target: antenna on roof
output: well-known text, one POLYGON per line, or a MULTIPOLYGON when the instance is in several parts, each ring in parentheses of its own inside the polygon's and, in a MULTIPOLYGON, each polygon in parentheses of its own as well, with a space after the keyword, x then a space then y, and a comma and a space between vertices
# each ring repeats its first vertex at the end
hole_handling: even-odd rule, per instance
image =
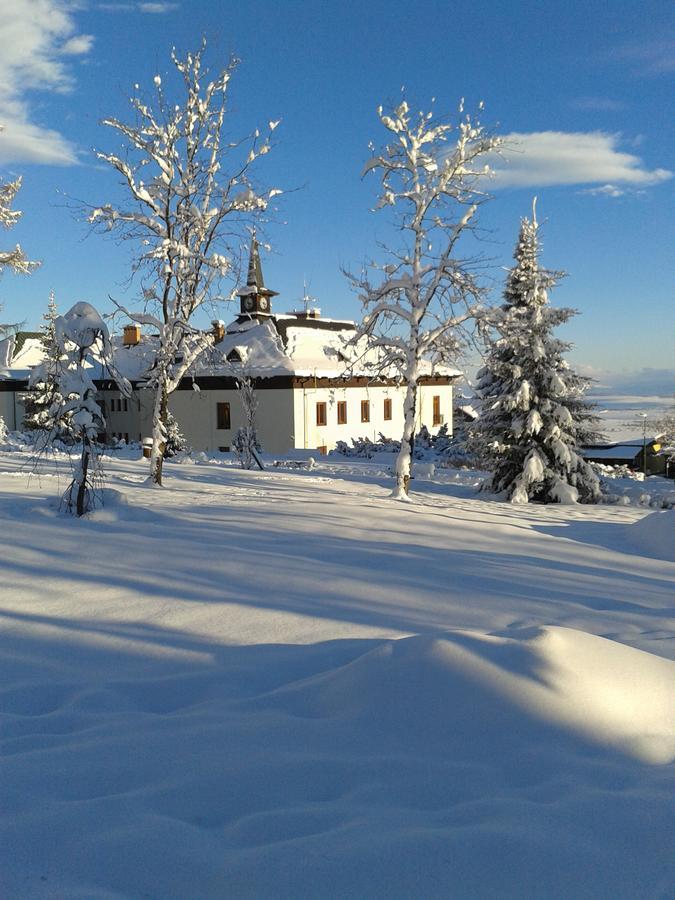
POLYGON ((303 291, 302 296, 298 298, 303 305, 305 314, 309 315, 311 311, 311 307, 318 302, 318 298, 309 295, 307 281, 306 277, 303 277, 303 291))

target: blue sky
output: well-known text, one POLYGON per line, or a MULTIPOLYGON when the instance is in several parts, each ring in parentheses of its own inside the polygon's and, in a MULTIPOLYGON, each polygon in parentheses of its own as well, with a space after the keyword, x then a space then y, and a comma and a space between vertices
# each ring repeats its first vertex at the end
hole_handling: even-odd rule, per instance
POLYGON ((370 142, 383 139, 375 108, 399 97, 402 85, 414 104, 452 113, 463 96, 469 111, 484 101, 483 122, 503 135, 517 135, 520 148, 494 186, 494 199, 483 210, 497 298, 502 266, 509 265, 520 217, 529 213, 535 192, 544 229, 544 263, 570 274, 552 296, 554 304, 573 306, 582 313, 559 334, 575 343, 572 362, 601 376, 647 369, 634 378, 675 392, 675 181, 673 91, 675 76, 675 6, 666 2, 474 2, 468 6, 447 2, 260 2, 100 0, 6 0, 0 44, 0 174, 25 177, 17 206, 25 213, 20 225, 2 238, 3 246, 17 240, 43 266, 27 280, 6 275, 0 286, 6 317, 37 325, 52 288, 61 310, 83 298, 109 311, 109 293, 130 301, 128 250, 93 234, 72 214, 72 199, 101 204, 116 195, 115 177, 96 162, 91 148, 114 149, 114 134, 98 123, 107 114, 129 118, 128 96, 134 82, 151 87, 153 75, 168 72, 171 46, 188 51, 207 36, 209 64, 217 68, 234 52, 242 61, 231 86, 232 134, 242 135, 272 119, 281 119, 274 150, 258 171, 265 184, 290 189, 268 234, 274 249, 264 260, 267 283, 280 293, 276 309, 292 309, 302 294, 304 278, 326 315, 356 317, 360 309, 340 270, 377 253, 376 240, 387 240, 386 219, 370 212, 376 185, 359 177, 370 142))

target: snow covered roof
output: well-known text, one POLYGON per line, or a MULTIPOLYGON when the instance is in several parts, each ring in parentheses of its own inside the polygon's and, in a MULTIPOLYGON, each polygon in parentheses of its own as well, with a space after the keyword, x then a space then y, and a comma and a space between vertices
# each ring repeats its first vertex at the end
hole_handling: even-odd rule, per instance
MULTIPOLYGON (((244 372, 258 378, 285 376, 332 378, 351 376, 375 377, 378 373, 376 353, 366 352, 364 343, 354 346, 348 343, 355 333, 354 323, 346 320, 308 318, 301 313, 251 318, 239 317, 227 326, 222 340, 200 359, 193 376, 236 376, 244 372)), ((143 333, 138 343, 125 345, 123 335, 112 336, 115 366, 120 374, 133 382, 141 381, 153 365, 157 348, 157 335, 143 333)), ((31 369, 43 360, 43 347, 38 339, 27 339, 19 354, 14 355, 13 337, 0 342, 0 378, 27 379, 31 369)), ((433 367, 429 363, 424 374, 451 377, 462 375, 459 370, 448 367, 433 367)), ((102 365, 91 376, 97 380, 109 379, 109 373, 102 365)))
POLYGON ((29 377, 31 369, 42 362, 44 355, 44 349, 41 339, 34 337, 29 337, 22 341, 15 334, 0 341, 0 378, 23 380, 29 377))
POLYGON ((642 451, 642 443, 639 447, 629 444, 625 445, 621 444, 613 447, 585 448, 581 451, 583 456, 594 460, 607 459, 620 459, 628 461, 633 461, 638 454, 642 451))
POLYGON ((469 404, 464 404, 456 406, 456 411, 463 414, 467 420, 475 421, 479 417, 479 413, 477 409, 473 405, 469 404))
MULTIPOLYGON (((581 451, 582 455, 592 460, 611 459, 633 460, 643 451, 643 437, 633 440, 617 442, 613 444, 606 444, 584 447, 581 451)), ((645 442, 647 449, 650 449, 653 444, 658 441, 659 435, 652 437, 647 437, 645 442)))

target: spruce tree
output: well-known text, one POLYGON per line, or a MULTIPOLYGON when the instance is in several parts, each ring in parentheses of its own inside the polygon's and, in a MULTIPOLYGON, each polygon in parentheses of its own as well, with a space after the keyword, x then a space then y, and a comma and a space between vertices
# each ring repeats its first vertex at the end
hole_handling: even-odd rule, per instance
POLYGON ((56 338, 55 325, 57 310, 53 290, 50 294, 47 311, 43 316, 42 334, 41 338, 44 348, 44 358, 42 363, 32 371, 30 383, 31 390, 25 395, 24 402, 25 409, 23 426, 25 430, 38 430, 44 433, 45 442, 72 437, 73 431, 70 421, 71 415, 61 413, 66 400, 59 391, 57 382, 61 350, 56 338))
POLYGON ((182 452, 189 450, 189 446, 178 422, 171 411, 168 409, 166 424, 166 441, 164 451, 164 458, 171 458, 182 452))
POLYGON ((554 337, 552 331, 576 314, 575 310, 551 308, 548 303, 548 293, 563 274, 541 268, 539 264, 540 244, 534 203, 532 220, 523 218, 514 257, 517 263, 508 274, 503 304, 496 317, 497 340, 491 347, 484 366, 478 374, 477 390, 482 400, 482 415, 473 428, 473 446, 493 472, 481 487, 514 503, 538 502, 596 502, 600 496, 599 479, 577 448, 597 437, 597 418, 583 396, 591 381, 574 372, 563 357, 571 345, 554 337))

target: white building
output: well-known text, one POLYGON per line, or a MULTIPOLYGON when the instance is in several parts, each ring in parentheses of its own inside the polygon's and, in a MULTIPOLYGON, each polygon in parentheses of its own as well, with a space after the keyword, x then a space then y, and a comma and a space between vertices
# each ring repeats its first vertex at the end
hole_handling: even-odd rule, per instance
MULTIPOLYGON (((210 451, 229 449, 238 428, 245 422, 237 391, 237 378, 246 375, 254 381, 258 400, 257 434, 264 451, 281 455, 292 449, 311 449, 323 454, 335 447, 337 441, 361 437, 400 438, 403 431, 403 388, 394 377, 378 374, 373 355, 348 344, 355 331, 354 322, 324 319, 316 309, 276 315, 271 308, 275 293, 264 286, 257 244, 253 242, 246 286, 240 292, 240 315, 227 327, 214 322, 218 340, 214 348, 200 360, 198 369, 170 396, 169 405, 192 449, 210 451)), ((142 334, 139 325, 126 326, 123 337, 114 339, 116 367, 134 384, 133 398, 125 399, 101 371, 96 381, 105 406, 106 438, 120 437, 132 442, 150 436, 153 392, 142 387, 142 381, 154 359, 156 337, 142 334)), ((447 368, 430 370, 421 380, 417 415, 419 427, 426 425, 433 434, 445 423, 452 432, 453 383, 461 373, 447 368)), ((26 386, 15 383, 14 412, 6 420, 9 428, 21 425, 20 394, 26 386)))

